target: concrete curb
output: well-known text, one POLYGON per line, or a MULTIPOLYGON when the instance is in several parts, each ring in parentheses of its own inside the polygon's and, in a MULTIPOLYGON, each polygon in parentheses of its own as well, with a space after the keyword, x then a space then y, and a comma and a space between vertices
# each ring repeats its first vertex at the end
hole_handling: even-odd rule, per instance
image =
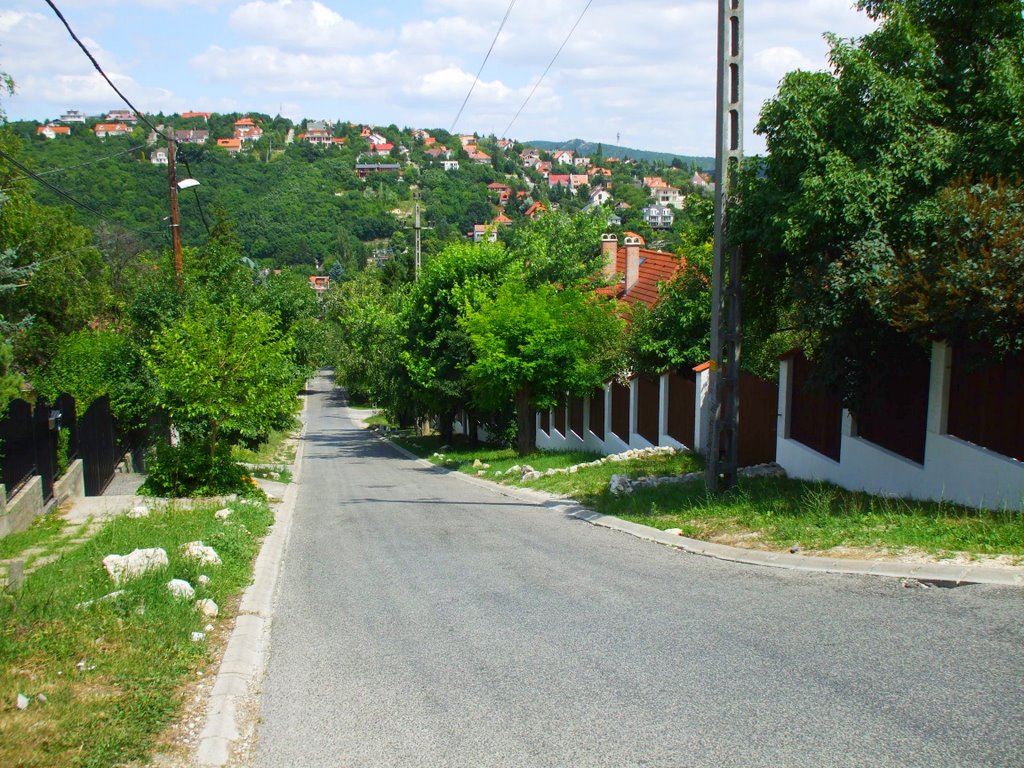
POLYGON ((438 466, 413 454, 384 436, 379 436, 399 453, 437 472, 456 475, 462 481, 496 490, 509 497, 549 507, 596 526, 623 532, 638 538, 672 547, 689 553, 742 564, 820 573, 875 576, 955 585, 972 584, 1024 587, 1024 572, 999 568, 938 563, 905 563, 896 561, 832 558, 748 549, 703 541, 666 533, 658 529, 596 512, 567 497, 561 497, 542 491, 506 486, 454 470, 438 466))
POLYGON ((207 718, 195 754, 195 764, 202 766, 225 766, 230 759, 232 745, 240 739, 239 714, 243 700, 258 688, 264 674, 266 650, 280 574, 289 537, 301 475, 301 463, 304 447, 308 398, 303 401, 302 422, 292 472, 292 481, 285 490, 282 501, 276 510, 274 525, 264 541, 254 565, 253 581, 244 591, 231 635, 207 704, 207 718))

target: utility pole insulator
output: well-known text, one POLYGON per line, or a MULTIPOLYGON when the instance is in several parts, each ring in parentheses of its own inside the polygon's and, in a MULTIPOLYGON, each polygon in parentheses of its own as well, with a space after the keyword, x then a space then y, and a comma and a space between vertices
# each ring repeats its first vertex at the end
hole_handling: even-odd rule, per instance
POLYGON ((719 0, 716 142, 716 169, 714 211, 714 251, 711 318, 711 357, 714 364, 710 370, 708 394, 711 418, 707 444, 703 446, 706 460, 706 483, 713 493, 734 487, 737 483, 739 432, 739 396, 741 323, 740 302, 741 251, 727 246, 727 212, 732 179, 742 159, 743 61, 743 0, 719 0))

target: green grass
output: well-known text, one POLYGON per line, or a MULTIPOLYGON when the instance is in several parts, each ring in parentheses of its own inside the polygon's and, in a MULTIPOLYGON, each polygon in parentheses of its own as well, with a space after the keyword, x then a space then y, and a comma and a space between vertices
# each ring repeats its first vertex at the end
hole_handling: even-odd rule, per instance
POLYGON ((944 558, 961 552, 973 555, 1008 555, 1024 559, 1024 520, 1019 512, 978 510, 957 505, 877 496, 845 490, 833 485, 783 478, 741 479, 738 488, 721 496, 709 495, 701 483, 641 490, 629 496, 617 497, 606 491, 579 500, 599 511, 660 529, 681 528, 684 535, 707 540, 722 540, 761 548, 782 549, 798 546, 805 552, 826 552, 835 548, 851 548, 891 554, 917 550, 944 558))
POLYGON ((383 413, 377 413, 368 417, 364 420, 369 427, 377 426, 382 427, 393 426, 388 418, 383 413))
POLYGON ((267 441, 254 451, 238 446, 232 447, 232 457, 235 461, 250 464, 284 464, 291 465, 294 461, 297 446, 288 440, 297 435, 301 425, 297 419, 286 429, 272 431, 267 441))
POLYGON ((979 510, 948 503, 922 502, 847 491, 834 485, 781 478, 742 479, 737 489, 721 496, 709 495, 701 482, 638 490, 627 496, 614 496, 607 490, 613 473, 638 477, 681 474, 702 469, 701 457, 689 453, 612 463, 521 483, 518 476, 494 476, 515 464, 528 464, 539 471, 591 461, 595 454, 538 452, 521 459, 512 450, 489 447, 472 448, 460 437, 445 452, 444 461, 432 456, 442 446, 438 437, 421 438, 407 435, 393 438, 412 452, 456 470, 475 475, 474 459, 491 465, 485 476, 500 483, 524 486, 574 498, 593 510, 661 529, 678 528, 689 537, 781 551, 798 545, 803 552, 825 552, 842 547, 872 554, 897 554, 918 550, 941 558, 963 553, 974 556, 1007 554, 1024 562, 1024 520, 1020 512, 979 510))
POLYGON ((30 548, 43 547, 58 537, 63 528, 64 520, 56 514, 50 513, 36 518, 27 530, 8 535, 0 539, 0 559, 10 559, 30 548))
POLYGON ((214 505, 191 510, 155 510, 148 519, 115 518, 98 531, 94 537, 28 576, 20 593, 0 593, 0 766, 111 766, 148 758, 160 732, 179 710, 183 685, 211 662, 205 642, 193 642, 190 635, 208 623, 219 625, 230 620, 231 607, 250 578, 259 543, 273 518, 266 504, 238 503, 228 505, 234 510, 227 524, 214 519, 214 505), (116 589, 103 569, 102 558, 109 553, 126 554, 137 547, 163 546, 171 562, 167 568, 149 573, 122 586, 126 593, 116 599, 76 608, 77 604, 104 596, 116 589), (191 601, 175 600, 164 586, 170 578, 184 578, 196 588, 196 598, 211 597, 223 609, 219 618, 207 620, 195 611, 191 601), (180 557, 180 544, 199 539, 217 550, 224 563, 219 566, 201 566, 180 557), (32 701, 24 712, 14 707, 18 692, 27 695, 32 701), (196 581, 201 572, 211 577, 205 588, 196 581))

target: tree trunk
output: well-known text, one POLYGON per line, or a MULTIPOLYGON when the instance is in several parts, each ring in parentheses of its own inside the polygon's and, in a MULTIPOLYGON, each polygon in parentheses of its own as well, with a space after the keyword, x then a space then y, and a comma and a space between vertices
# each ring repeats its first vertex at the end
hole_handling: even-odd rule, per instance
POLYGON ((515 400, 517 419, 517 452, 519 456, 524 456, 536 449, 536 424, 533 411, 530 404, 530 392, 528 388, 524 388, 516 393, 515 400))
POLYGON ((440 432, 442 444, 450 446, 453 440, 453 428, 454 412, 449 411, 442 414, 441 417, 440 432))
POLYGON ((469 434, 468 435, 471 447, 477 448, 480 444, 478 432, 478 420, 476 414, 472 411, 467 411, 467 426, 469 434))

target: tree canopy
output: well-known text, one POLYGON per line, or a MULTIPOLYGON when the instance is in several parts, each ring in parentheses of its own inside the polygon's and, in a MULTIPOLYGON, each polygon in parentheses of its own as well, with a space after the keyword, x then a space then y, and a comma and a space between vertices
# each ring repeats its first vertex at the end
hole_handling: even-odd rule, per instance
POLYGON ((1024 164, 1024 21, 1019 0, 995 0, 981 5, 965 0, 862 0, 859 7, 880 23, 873 32, 852 41, 828 35, 832 73, 791 72, 783 80, 776 96, 766 103, 756 129, 766 137, 769 154, 761 163, 748 163, 739 205, 731 219, 732 237, 744 245, 746 314, 779 330, 789 327, 818 362, 824 379, 850 405, 856 403, 872 364, 910 354, 937 336, 988 341, 1005 350, 1022 348, 1024 333, 1018 307, 1006 293, 1022 266, 1020 245, 1014 246, 1009 234, 1020 229, 1019 186, 1024 164))

